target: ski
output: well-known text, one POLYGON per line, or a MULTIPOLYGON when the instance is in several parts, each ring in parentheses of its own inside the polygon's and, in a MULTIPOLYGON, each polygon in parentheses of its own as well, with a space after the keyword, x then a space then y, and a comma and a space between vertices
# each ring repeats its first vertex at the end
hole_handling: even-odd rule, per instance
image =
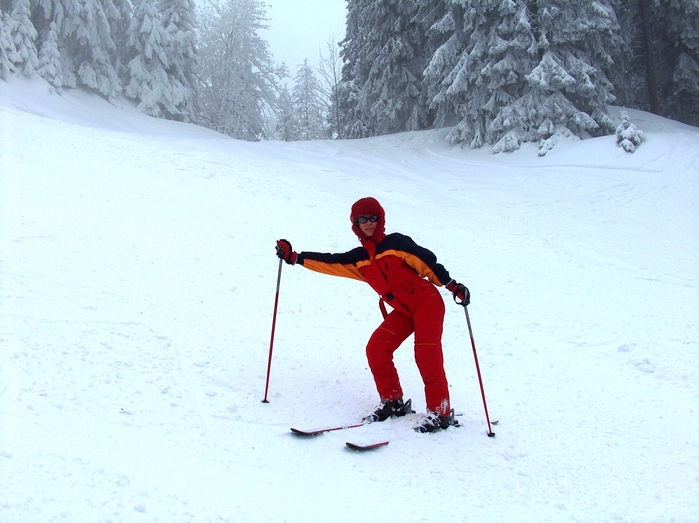
MULTIPOLYGON (((363 423, 344 425, 311 430, 305 430, 292 427, 290 429, 292 433, 302 436, 316 436, 324 433, 329 432, 360 427, 373 422, 368 420, 372 416, 368 416, 363 423)), ((414 412, 411 407, 411 399, 409 399, 403 404, 401 404, 405 414, 413 414, 414 412)), ((378 415, 374 415, 377 419, 378 422, 378 415)))
MULTIPOLYGON (((367 423, 357 423, 359 424, 344 425, 317 429, 307 430, 291 427, 290 430, 293 434, 300 436, 317 436, 324 433, 355 428, 361 427, 367 425, 367 423)), ((491 425, 496 425, 500 422, 497 420, 491 421, 491 425)), ((388 444, 388 442, 383 442, 376 446, 388 444)))
POLYGON ((324 433, 329 432, 348 429, 361 427, 365 425, 363 422, 358 424, 346 425, 318 429, 308 430, 304 430, 292 427, 290 429, 292 433, 301 436, 316 436, 324 433))
POLYGON ((389 441, 386 441, 369 444, 359 444, 347 441, 346 446, 353 450, 359 451, 363 451, 372 450, 389 444, 389 441))

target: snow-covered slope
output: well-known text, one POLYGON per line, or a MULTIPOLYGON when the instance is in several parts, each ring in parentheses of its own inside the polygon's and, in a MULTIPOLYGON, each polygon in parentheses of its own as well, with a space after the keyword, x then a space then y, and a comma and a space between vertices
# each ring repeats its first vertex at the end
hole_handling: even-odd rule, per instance
MULTIPOLYGON (((566 521, 693 522, 699 510, 699 130, 633 110, 630 118, 649 138, 632 156, 616 146, 613 137, 559 144, 541 159, 532 145, 508 156, 447 147, 444 130, 410 133, 358 141, 292 143, 235 141, 195 126, 153 119, 136 112, 128 102, 116 109, 95 95, 71 91, 53 95, 40 79, 13 78, 0 84, 0 522, 190 521, 243 521, 522 522, 566 521), (399 419, 304 440, 289 435, 289 426, 310 428, 357 421, 378 402, 364 355, 364 344, 380 319, 376 295, 362 283, 319 275, 298 267, 283 267, 268 405, 263 402, 277 270, 273 241, 284 236, 299 250, 345 251, 357 245, 348 220, 350 204, 367 194, 379 198, 387 212, 387 230, 404 232, 433 251, 452 274, 472 291, 471 316, 491 417, 501 421, 489 439, 463 310, 448 298, 444 340, 447 376, 462 427, 424 436, 411 430, 414 419, 399 419), (343 448, 346 439, 361 441, 391 440, 389 446, 360 455, 343 448)), ((403 385, 418 411, 425 411, 422 388, 409 341, 395 354, 403 385)))

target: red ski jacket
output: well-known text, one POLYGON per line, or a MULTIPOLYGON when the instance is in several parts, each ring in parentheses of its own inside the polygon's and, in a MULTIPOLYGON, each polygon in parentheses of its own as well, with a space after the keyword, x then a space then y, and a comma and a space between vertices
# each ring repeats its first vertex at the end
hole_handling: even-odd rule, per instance
POLYGON ((451 280, 449 273, 437 260, 436 256, 430 251, 416 244, 410 237, 397 233, 390 233, 377 246, 371 241, 365 241, 362 246, 343 253, 333 254, 329 253, 303 252, 298 254, 297 263, 311 270, 326 274, 351 278, 366 282, 387 302, 393 306, 392 300, 396 298, 401 304, 401 295, 411 291, 418 282, 425 278, 435 285, 440 286, 448 284, 451 280))

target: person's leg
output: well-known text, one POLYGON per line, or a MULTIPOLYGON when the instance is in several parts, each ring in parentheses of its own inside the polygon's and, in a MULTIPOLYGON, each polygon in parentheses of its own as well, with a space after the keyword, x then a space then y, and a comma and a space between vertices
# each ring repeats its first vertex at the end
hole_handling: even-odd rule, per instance
POLYGON ((444 301, 436 288, 428 282, 422 289, 422 304, 413 310, 413 316, 415 335, 415 359, 424 384, 427 410, 443 416, 448 416, 451 411, 448 384, 444 369, 444 362, 441 342, 445 310, 444 301))
POLYGON ((374 378, 378 393, 381 400, 394 400, 402 398, 403 394, 398 374, 393 361, 393 353, 413 331, 413 319, 395 310, 394 309, 372 335, 366 347, 367 359, 374 378))

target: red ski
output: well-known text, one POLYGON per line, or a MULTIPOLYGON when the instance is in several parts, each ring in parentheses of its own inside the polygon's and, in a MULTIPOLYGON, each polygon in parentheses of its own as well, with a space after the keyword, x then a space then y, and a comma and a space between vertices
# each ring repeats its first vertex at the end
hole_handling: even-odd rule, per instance
POLYGON ((310 430, 305 430, 294 428, 290 428, 291 432, 297 435, 304 436, 316 436, 324 433, 329 432, 360 427, 366 425, 363 423, 358 424, 347 425, 332 427, 310 430))
POLYGON ((369 444, 364 445, 351 442, 346 442, 346 446, 354 450, 361 451, 372 450, 389 444, 389 441, 386 441, 369 444))

